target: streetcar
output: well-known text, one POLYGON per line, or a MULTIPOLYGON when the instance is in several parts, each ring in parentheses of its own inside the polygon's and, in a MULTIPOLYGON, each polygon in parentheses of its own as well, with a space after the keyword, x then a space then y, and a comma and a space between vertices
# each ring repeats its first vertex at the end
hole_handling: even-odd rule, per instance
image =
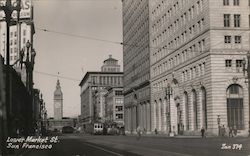
POLYGON ((104 124, 100 122, 94 122, 96 123, 91 123, 87 125, 86 126, 85 132, 93 135, 102 135, 103 133, 104 128, 104 124))

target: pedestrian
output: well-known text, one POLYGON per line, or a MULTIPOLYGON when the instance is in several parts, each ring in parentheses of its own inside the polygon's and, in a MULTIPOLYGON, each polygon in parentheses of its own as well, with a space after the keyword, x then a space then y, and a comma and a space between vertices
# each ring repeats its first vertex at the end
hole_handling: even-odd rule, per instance
POLYGON ((138 141, 141 137, 141 130, 139 125, 137 128, 137 139, 138 141))
POLYGON ((233 137, 233 131, 232 127, 229 127, 229 137, 233 137))
POLYGON ((146 134, 146 130, 145 127, 143 131, 144 135, 146 134))
POLYGON ((235 125, 233 130, 234 136, 237 136, 237 129, 235 125))
POLYGON ((156 127, 155 129, 155 133, 157 136, 158 133, 156 127))
POLYGON ((18 128, 16 131, 17 136, 18 138, 20 134, 20 130, 18 128))
POLYGON ((202 126, 201 130, 201 134, 203 139, 205 136, 205 130, 202 126))
POLYGON ((221 131, 222 136, 225 137, 225 135, 226 131, 224 126, 223 124, 221 131))

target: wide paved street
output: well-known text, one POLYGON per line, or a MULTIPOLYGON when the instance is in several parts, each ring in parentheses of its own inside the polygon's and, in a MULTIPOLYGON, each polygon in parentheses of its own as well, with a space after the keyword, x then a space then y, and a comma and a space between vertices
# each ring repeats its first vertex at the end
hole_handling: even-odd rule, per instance
POLYGON ((125 155, 130 156, 140 155, 147 156, 201 156, 246 156, 250 155, 250 143, 249 138, 208 138, 204 139, 198 138, 185 138, 181 137, 177 138, 157 137, 147 137, 143 136, 140 140, 137 140, 135 136, 95 136, 76 134, 78 135, 68 135, 60 136, 60 142, 54 145, 51 150, 36 150, 26 151, 24 155, 27 156, 100 156, 121 156, 125 155), (224 143, 228 146, 231 145, 231 149, 220 149, 224 143), (237 145, 239 149, 241 144, 242 146, 241 150, 237 149, 233 149, 233 144, 237 145))

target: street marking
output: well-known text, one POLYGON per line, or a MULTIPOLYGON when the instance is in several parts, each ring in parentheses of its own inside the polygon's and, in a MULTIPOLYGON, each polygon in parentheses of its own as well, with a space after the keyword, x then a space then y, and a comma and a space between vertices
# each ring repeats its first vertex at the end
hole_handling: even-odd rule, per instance
POLYGON ((86 144, 89 146, 96 148, 100 150, 102 150, 106 152, 111 153, 118 156, 125 156, 123 155, 109 150, 104 149, 104 148, 93 145, 85 142, 83 143, 86 144))

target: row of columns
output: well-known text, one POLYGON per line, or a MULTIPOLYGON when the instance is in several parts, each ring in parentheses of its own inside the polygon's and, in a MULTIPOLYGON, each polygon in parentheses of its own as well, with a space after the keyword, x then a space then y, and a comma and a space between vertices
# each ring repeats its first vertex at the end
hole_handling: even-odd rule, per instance
POLYGON ((125 108, 125 119, 126 131, 131 132, 136 132, 137 127, 140 126, 141 129, 148 132, 152 132, 156 130, 159 132, 169 132, 169 127, 171 125, 171 129, 177 132, 178 124, 180 124, 184 130, 192 131, 193 130, 200 130, 203 126, 205 129, 205 117, 204 107, 207 100, 202 98, 206 98, 206 91, 202 89, 196 91, 196 98, 194 101, 195 96, 193 91, 191 94, 184 94, 182 98, 184 99, 180 101, 179 110, 179 114, 178 114, 175 100, 171 96, 170 101, 166 99, 162 100, 156 100, 151 104, 148 102, 130 106, 125 108), (170 116, 171 122, 169 126, 169 120, 168 115, 168 109, 170 109, 170 116), (196 104, 197 110, 195 113, 194 109, 194 104, 196 104), (196 121, 195 122, 197 116, 197 125, 195 125, 196 121), (187 125, 187 124, 189 124, 189 129, 187 125), (194 114, 197 113, 197 115, 194 114), (170 108, 169 107, 170 104, 170 108))
POLYGON ((155 100, 155 103, 153 105, 153 110, 152 114, 153 124, 152 123, 153 128, 151 129, 159 131, 163 131, 165 132, 167 128, 167 102, 168 101, 164 100, 165 101, 159 100, 158 104, 155 100))
POLYGON ((207 122, 207 112, 204 111, 208 110, 205 108, 207 104, 206 97, 206 93, 205 89, 202 89, 198 90, 194 90, 189 94, 185 93, 183 97, 183 100, 182 121, 184 121, 184 129, 189 131, 196 130, 200 130, 202 127, 207 128, 204 126, 208 124, 204 122, 207 122), (195 106, 197 110, 195 112, 195 106), (196 93, 196 97, 195 95, 196 93), (196 122, 197 120, 197 124, 196 122))
POLYGON ((150 122, 151 116, 151 111, 149 102, 146 102, 141 104, 135 105, 128 107, 125 108, 125 119, 126 131, 131 132, 136 132, 137 127, 139 126, 141 130, 148 132, 151 130, 151 120, 150 122))

